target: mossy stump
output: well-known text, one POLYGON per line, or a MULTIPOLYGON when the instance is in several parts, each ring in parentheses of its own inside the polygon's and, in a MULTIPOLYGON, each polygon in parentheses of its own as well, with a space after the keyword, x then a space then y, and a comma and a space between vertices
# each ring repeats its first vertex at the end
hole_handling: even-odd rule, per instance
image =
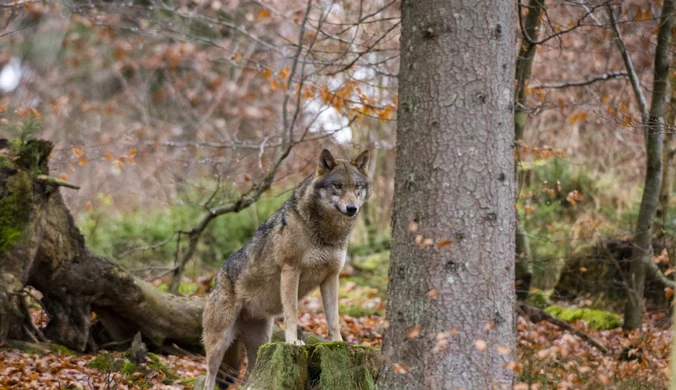
POLYGON ((350 346, 343 342, 331 342, 299 346, 283 343, 270 343, 264 345, 259 349, 257 363, 247 382, 242 388, 249 390, 276 390, 307 390, 311 389, 334 390, 358 390, 375 389, 375 382, 377 371, 377 353, 371 348, 359 346, 350 346))

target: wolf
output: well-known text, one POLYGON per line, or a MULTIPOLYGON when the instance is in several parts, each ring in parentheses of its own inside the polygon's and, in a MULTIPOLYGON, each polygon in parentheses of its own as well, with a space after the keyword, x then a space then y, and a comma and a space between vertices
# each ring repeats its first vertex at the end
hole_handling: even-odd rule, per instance
POLYGON ((238 372, 240 365, 240 345, 245 347, 248 360, 248 373, 254 369, 258 347, 270 341, 274 317, 283 313, 286 343, 304 345, 298 338, 297 327, 298 319, 297 306, 298 300, 319 286, 331 341, 342 341, 338 309, 339 273, 345 262, 348 238, 361 208, 370 197, 372 182, 367 173, 371 153, 368 149, 350 161, 335 158, 327 149, 321 152, 315 171, 301 182, 281 208, 261 224, 249 242, 227 260, 217 274, 213 288, 208 297, 203 315, 203 343, 206 351, 207 373, 205 390, 213 390, 221 363, 238 372))

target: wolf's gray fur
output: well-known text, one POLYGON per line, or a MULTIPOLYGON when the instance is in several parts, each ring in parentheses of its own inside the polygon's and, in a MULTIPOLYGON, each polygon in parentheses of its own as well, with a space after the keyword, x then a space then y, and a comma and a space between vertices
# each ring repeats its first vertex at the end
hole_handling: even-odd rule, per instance
POLYGON ((338 296, 339 272, 344 264, 349 236, 359 211, 371 194, 371 181, 366 172, 369 161, 369 150, 350 161, 335 159, 327 149, 321 152, 316 171, 298 185, 291 196, 279 210, 262 223, 250 241, 228 259, 218 273, 203 314, 203 340, 206 351, 208 368, 205 389, 213 390, 219 367, 237 372, 240 365, 240 346, 245 346, 248 359, 248 371, 253 370, 258 348, 270 340, 274 316, 284 313, 286 343, 302 344, 297 335, 297 304, 299 299, 317 287, 320 288, 331 340, 341 340, 338 312, 338 296))

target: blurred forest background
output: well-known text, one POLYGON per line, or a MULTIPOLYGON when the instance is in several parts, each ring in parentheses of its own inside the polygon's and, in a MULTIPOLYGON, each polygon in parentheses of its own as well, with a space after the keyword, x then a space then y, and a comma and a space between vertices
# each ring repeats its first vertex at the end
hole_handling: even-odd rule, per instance
MULTIPOLYGON (((259 224, 282 204, 298 181, 313 170, 319 152, 323 146, 346 158, 369 146, 375 151, 371 168, 375 191, 353 234, 341 286, 341 315, 348 342, 379 346, 382 338, 389 252, 394 169, 400 5, 398 0, 358 0, 280 1, 276 0, 56 1, 8 0, 0 2, 0 137, 12 140, 45 139, 55 143, 49 159, 50 175, 81 188, 60 190, 90 250, 112 260, 161 289, 202 299, 218 266, 249 239, 259 224)), ((532 59, 532 70, 515 83, 522 86, 516 109, 518 188, 517 212, 529 248, 520 252, 520 261, 531 260, 527 302, 585 332, 606 348, 605 352, 552 323, 518 320, 518 388, 586 388, 659 389, 667 387, 672 289, 649 279, 642 330, 627 333, 621 329, 632 244, 645 177, 646 153, 641 114, 613 27, 618 26, 644 94, 651 94, 661 1, 525 0, 515 5, 521 13, 516 33, 520 60, 532 59), (616 24, 609 18, 608 9, 614 9, 616 24)), ((91 364, 101 353, 65 357, 56 353, 30 354, 11 348, 0 352, 0 388, 38 388, 74 383, 83 387, 118 380, 126 386, 141 386, 136 379, 91 364), (39 367, 62 364, 64 369, 40 371, 39 367)), ((672 279, 676 226, 676 203, 673 199, 675 92, 667 108, 663 158, 664 181, 652 233, 655 263, 672 279)), ((205 369, 199 356, 161 355, 146 381, 184 389, 205 369)), ((327 335, 318 293, 303 300, 301 322, 305 331, 327 335)), ((38 327, 49 319, 35 302, 30 310, 38 327)), ((462 153, 462 144, 448 153, 462 153)), ((0 247, 10 241, 2 236, 0 247)))

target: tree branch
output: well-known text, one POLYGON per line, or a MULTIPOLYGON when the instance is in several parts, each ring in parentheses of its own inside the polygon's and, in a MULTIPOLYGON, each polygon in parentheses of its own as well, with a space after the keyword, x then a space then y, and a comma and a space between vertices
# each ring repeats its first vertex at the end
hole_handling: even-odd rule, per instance
POLYGON ((648 116, 649 115, 648 108, 645 97, 641 88, 639 79, 630 56, 628 52, 620 31, 614 12, 610 3, 607 4, 608 14, 611 22, 611 26, 616 36, 616 44, 620 52, 633 88, 642 118, 643 124, 647 124, 648 116))
POLYGON ((517 311, 524 317, 528 318, 531 322, 539 322, 544 320, 577 336, 597 349, 604 354, 610 354, 609 350, 597 340, 588 334, 576 328, 570 324, 553 316, 542 310, 526 304, 522 302, 518 302, 517 311))
POLYGON ((628 72, 616 71, 597 75, 593 75, 588 78, 583 80, 571 81, 565 81, 553 83, 545 84, 537 84, 528 86, 529 89, 559 89, 573 87, 577 87, 589 85, 599 81, 605 81, 617 78, 628 77, 628 72))

